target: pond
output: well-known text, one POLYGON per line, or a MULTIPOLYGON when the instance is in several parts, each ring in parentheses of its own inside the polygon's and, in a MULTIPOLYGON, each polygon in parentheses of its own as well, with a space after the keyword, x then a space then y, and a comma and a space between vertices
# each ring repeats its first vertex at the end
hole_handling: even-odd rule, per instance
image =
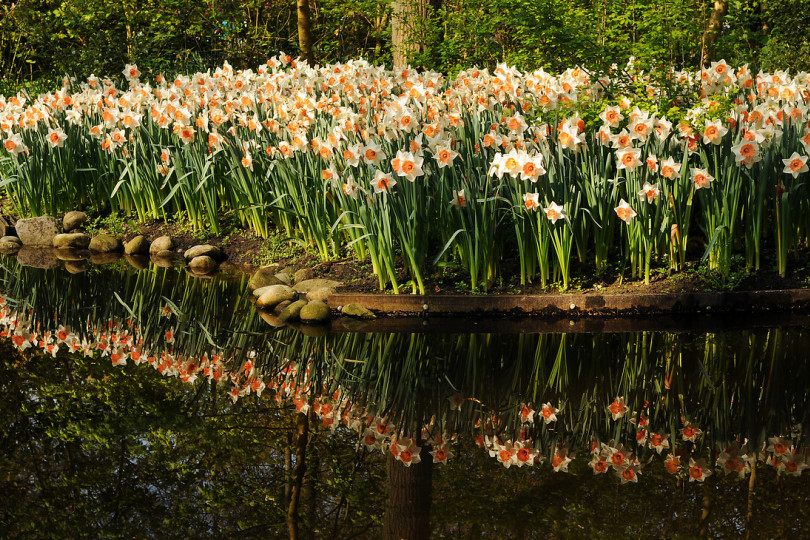
POLYGON ((810 536, 807 433, 810 327, 801 315, 764 320, 704 318, 680 326, 642 319, 625 326, 629 331, 593 333, 571 320, 571 331, 540 332, 542 320, 457 321, 432 319, 350 325, 336 320, 331 327, 284 327, 253 308, 245 276, 199 279, 177 268, 127 268, 122 264, 95 266, 82 273, 21 267, 14 259, 3 259, 0 268, 0 395, 2 443, 0 458, 0 533, 4 537, 187 537, 474 538, 489 536, 508 538, 747 536, 753 538, 810 536))

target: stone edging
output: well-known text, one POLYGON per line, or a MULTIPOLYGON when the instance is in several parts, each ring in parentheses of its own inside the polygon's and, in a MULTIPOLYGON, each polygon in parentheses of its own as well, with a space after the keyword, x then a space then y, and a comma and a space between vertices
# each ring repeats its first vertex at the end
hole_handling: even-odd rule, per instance
POLYGON ((606 294, 508 295, 415 295, 357 294, 336 292, 329 297, 328 304, 333 308, 352 303, 358 303, 375 312, 408 316, 443 315, 465 315, 508 314, 537 316, 557 319, 587 317, 644 316, 654 315, 744 313, 791 310, 796 311, 810 309, 810 290, 802 289, 785 290, 677 293, 659 294, 606 294))

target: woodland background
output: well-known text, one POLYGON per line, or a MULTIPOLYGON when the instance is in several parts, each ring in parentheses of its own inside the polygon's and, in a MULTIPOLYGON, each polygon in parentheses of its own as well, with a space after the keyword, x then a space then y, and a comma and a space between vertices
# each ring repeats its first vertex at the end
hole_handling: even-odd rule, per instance
POLYGON ((20 0, 2 3, 0 10, 0 88, 5 94, 26 86, 30 91, 49 88, 64 75, 78 76, 119 74, 125 63, 135 62, 145 74, 203 71, 228 60, 235 68, 255 67, 280 50, 321 64, 363 57, 375 63, 415 66, 451 74, 474 65, 489 67, 503 61, 523 69, 561 70, 578 65, 604 70, 633 56, 641 68, 690 68, 724 57, 731 65, 747 63, 754 69, 810 70, 810 0, 494 0, 170 0, 20 0))

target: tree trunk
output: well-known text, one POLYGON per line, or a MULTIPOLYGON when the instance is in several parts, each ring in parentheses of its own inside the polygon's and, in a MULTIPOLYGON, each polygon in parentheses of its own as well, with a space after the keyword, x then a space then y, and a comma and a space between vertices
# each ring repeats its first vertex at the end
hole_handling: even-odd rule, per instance
POLYGON ((728 5, 728 0, 715 0, 710 17, 702 38, 701 65, 710 62, 714 56, 715 46, 717 39, 721 32, 723 19, 727 11, 728 5))
POLYGON ((386 510, 384 524, 384 538, 392 540, 415 540, 426 539, 430 537, 430 510, 432 487, 432 457, 427 450, 423 448, 420 463, 406 467, 389 453, 387 461, 387 493, 386 510))
POLYGON ((290 540, 296 540, 298 537, 298 509, 301 489, 306 471, 306 454, 309 431, 309 422, 306 414, 299 413, 297 418, 296 425, 297 438, 296 441, 296 461, 287 518, 287 523, 290 540))
POLYGON ((311 65, 315 63, 312 51, 313 41, 311 33, 310 11, 309 0, 297 0, 297 20, 299 44, 301 55, 311 65))
POLYGON ((395 69, 405 67, 408 63, 409 58, 413 53, 426 51, 429 36, 427 34, 430 22, 441 8, 442 0, 392 0, 392 13, 391 17, 392 33, 393 66, 395 69))

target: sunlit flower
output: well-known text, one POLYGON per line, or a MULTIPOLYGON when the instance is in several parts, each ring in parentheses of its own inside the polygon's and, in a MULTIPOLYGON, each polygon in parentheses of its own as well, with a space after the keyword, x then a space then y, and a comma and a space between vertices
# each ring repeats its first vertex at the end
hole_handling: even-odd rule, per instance
POLYGON ((540 208, 539 201, 539 193, 525 193, 523 195, 524 205, 527 210, 532 210, 536 211, 540 208))
POLYGON ((696 189, 707 188, 711 188, 711 183, 716 179, 710 175, 706 169, 694 168, 691 170, 692 178, 695 184, 696 189))
POLYGON ((793 178, 797 178, 799 174, 808 171, 808 167, 807 163, 808 157, 799 155, 795 150, 790 157, 782 160, 785 166, 783 170, 784 173, 791 174, 793 178))
POLYGON ((375 176, 371 183, 375 193, 390 192, 393 187, 397 182, 391 176, 386 174, 379 170, 375 171, 375 176))
POLYGON ((544 208, 544 212, 547 218, 554 224, 559 220, 567 217, 562 206, 559 205, 552 201, 548 207, 544 208))
POLYGON ((657 183, 652 185, 647 182, 645 182, 641 190, 638 192, 639 196, 643 198, 646 197, 648 203, 652 203, 658 198, 660 191, 657 183))
POLYGON ((624 199, 621 199, 619 205, 614 209, 618 217, 624 222, 629 224, 633 218, 637 215, 636 213, 624 199))

